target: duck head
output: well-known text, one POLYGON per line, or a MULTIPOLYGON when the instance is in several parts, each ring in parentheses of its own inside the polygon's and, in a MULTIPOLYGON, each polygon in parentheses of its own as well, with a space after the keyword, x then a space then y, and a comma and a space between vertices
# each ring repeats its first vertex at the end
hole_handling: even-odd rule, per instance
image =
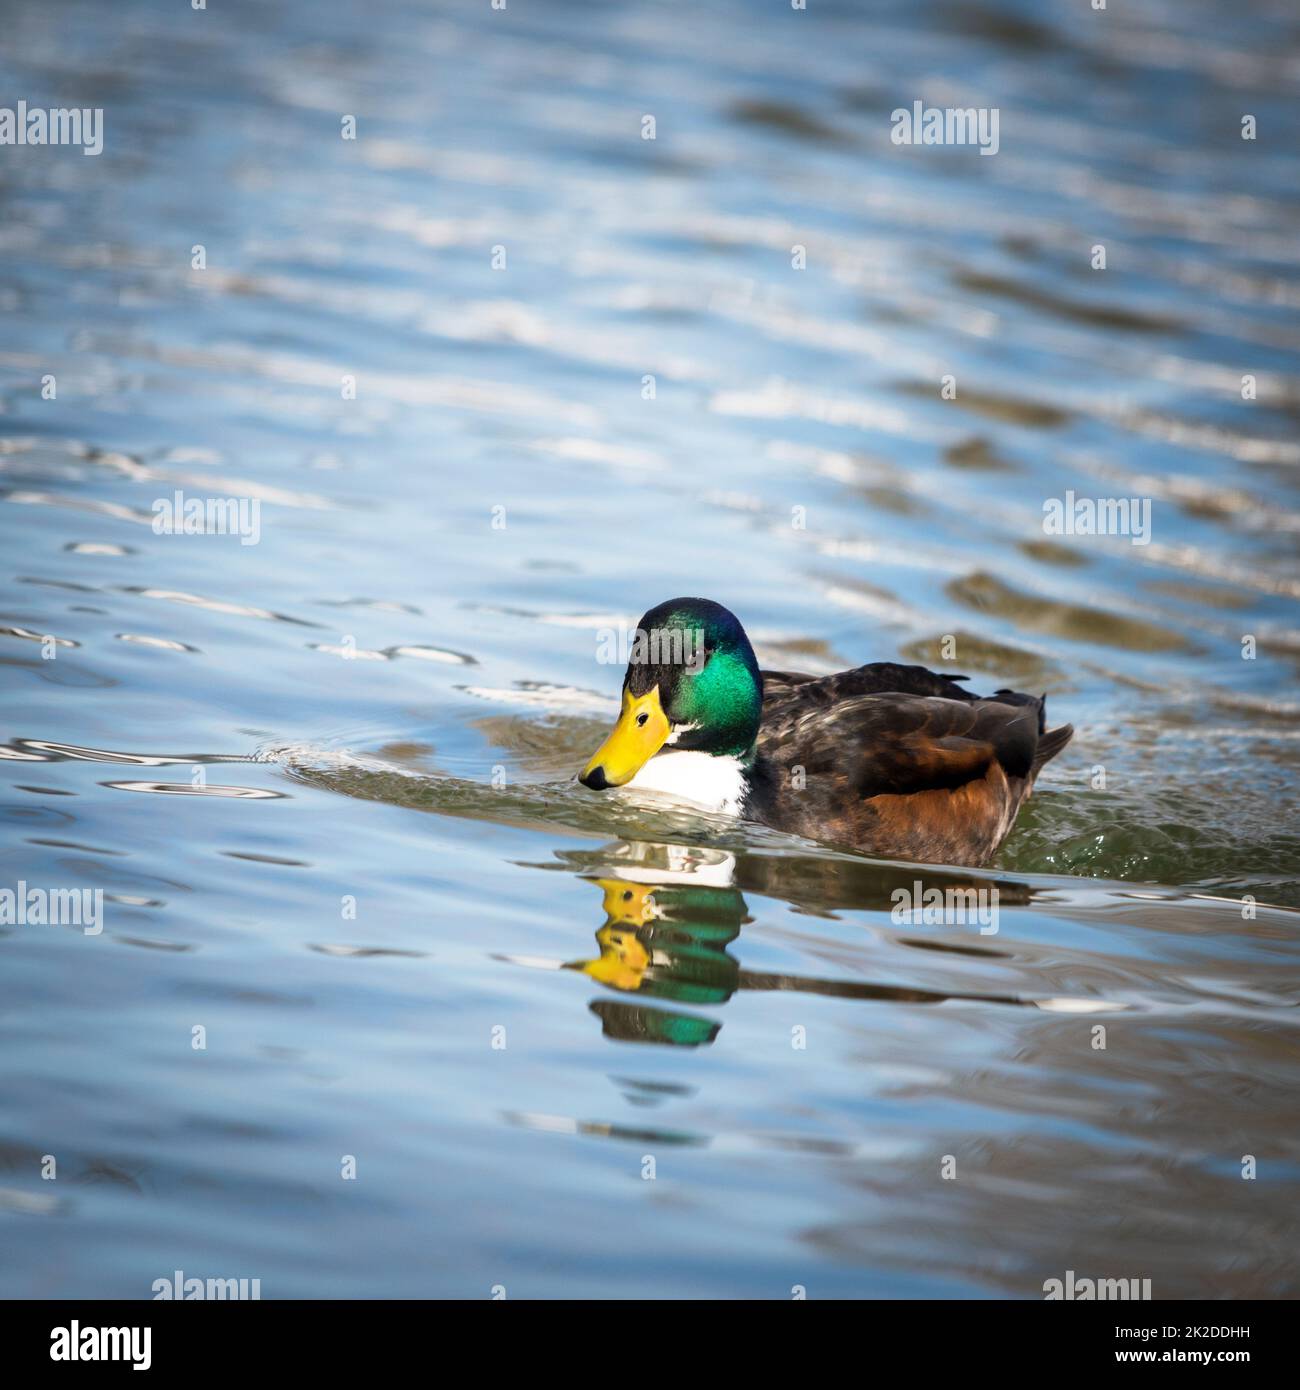
POLYGON ((754 652, 741 624, 729 610, 707 599, 678 597, 648 610, 638 625, 623 685, 621 712, 616 726, 579 775, 580 782, 596 791, 625 784, 659 752, 694 751, 743 759, 751 755, 761 722, 762 680, 754 652))

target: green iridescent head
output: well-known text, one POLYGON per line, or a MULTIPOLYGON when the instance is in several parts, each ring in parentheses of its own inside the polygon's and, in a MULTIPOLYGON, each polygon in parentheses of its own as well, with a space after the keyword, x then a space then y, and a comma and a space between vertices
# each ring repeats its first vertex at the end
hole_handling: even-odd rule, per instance
POLYGON ((752 751, 761 721, 762 679, 751 645, 739 621, 729 610, 709 600, 689 597, 670 600, 648 611, 638 626, 624 681, 622 713, 614 731, 586 766, 579 780, 596 789, 624 784, 662 747, 744 758, 752 751))

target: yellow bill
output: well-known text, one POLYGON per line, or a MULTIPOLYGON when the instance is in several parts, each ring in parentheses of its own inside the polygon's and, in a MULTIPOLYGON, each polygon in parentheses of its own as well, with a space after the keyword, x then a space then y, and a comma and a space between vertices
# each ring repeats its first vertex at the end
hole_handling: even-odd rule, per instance
POLYGON ((651 963, 650 952, 634 933, 608 923, 596 933, 602 953, 598 960, 574 963, 572 968, 577 968, 602 984, 624 991, 634 991, 640 988, 651 963))
POLYGON ((658 685, 639 698, 624 690, 620 716, 612 732, 590 760, 578 778, 583 784, 598 790, 627 783, 664 744, 670 732, 670 725, 660 703, 658 685))
POLYGON ((611 923, 641 927, 661 916, 660 910, 654 896, 655 886, 614 879, 598 879, 597 884, 603 891, 603 908, 611 923))

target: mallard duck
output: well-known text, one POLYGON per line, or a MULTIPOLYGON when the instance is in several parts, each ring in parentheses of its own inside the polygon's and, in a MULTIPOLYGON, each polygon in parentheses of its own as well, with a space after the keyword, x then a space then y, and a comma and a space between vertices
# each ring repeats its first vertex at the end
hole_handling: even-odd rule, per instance
POLYGON ((679 597, 652 608, 640 621, 624 679, 620 716, 613 730, 580 773, 578 780, 593 791, 620 787, 885 858, 968 866, 984 866, 1002 844, 1041 767, 1064 748, 1074 732, 1070 725, 1045 730, 1045 699, 1005 689, 980 698, 958 684, 967 677, 937 674, 922 667, 877 662, 825 677, 761 670, 742 624, 728 609, 707 599, 679 597))

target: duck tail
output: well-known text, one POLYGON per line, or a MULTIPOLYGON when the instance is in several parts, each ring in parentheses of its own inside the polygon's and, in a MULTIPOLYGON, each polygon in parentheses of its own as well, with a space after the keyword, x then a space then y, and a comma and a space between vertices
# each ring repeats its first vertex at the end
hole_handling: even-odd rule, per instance
POLYGON ((1063 750, 1074 735, 1073 725, 1066 724, 1046 732, 1040 736, 1034 754, 1031 767, 1031 777, 1036 777, 1044 764, 1063 750))

